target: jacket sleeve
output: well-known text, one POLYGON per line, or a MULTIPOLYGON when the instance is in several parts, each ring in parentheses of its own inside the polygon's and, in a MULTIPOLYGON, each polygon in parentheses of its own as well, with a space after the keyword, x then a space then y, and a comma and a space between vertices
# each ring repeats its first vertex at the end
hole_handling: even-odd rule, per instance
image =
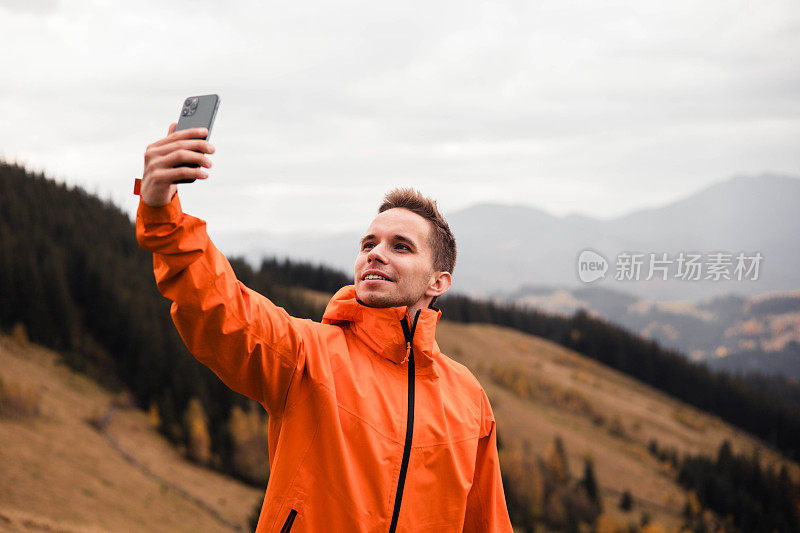
POLYGON ((136 221, 136 236, 140 247, 153 253, 154 274, 159 292, 172 301, 170 313, 179 334, 193 356, 217 374, 224 383, 232 389, 262 404, 271 416, 281 416, 293 374, 305 364, 301 320, 290 316, 287 312, 237 280, 229 262, 210 240, 204 221, 183 213, 177 193, 165 207, 152 208, 140 200, 136 221))
POLYGON ((464 533, 512 533, 512 527, 507 508, 501 476, 497 446, 496 425, 487 394, 481 389, 482 398, 481 402, 482 414, 481 436, 478 442, 475 468, 472 487, 468 493, 466 515, 464 523, 464 533))

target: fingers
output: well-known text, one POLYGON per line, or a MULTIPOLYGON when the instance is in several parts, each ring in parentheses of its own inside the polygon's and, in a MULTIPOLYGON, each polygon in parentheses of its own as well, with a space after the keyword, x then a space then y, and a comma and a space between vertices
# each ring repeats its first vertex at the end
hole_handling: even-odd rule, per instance
POLYGON ((173 187, 175 181, 187 179, 207 179, 208 175, 201 167, 211 168, 212 162, 204 155, 215 153, 215 147, 204 138, 209 134, 207 128, 195 128, 176 131, 177 123, 173 123, 169 126, 167 136, 148 146, 145 152, 145 167, 143 175, 142 191, 149 190, 154 186, 158 190, 173 187), (177 166, 186 163, 198 165, 198 167, 177 166))
POLYGON ((154 181, 171 183, 177 180, 184 179, 208 179, 208 174, 200 168, 182 167, 177 167, 175 168, 163 168, 153 171, 151 177, 154 181))
POLYGON ((181 149, 179 150, 172 151, 152 161, 151 166, 156 168, 169 167, 173 167, 185 163, 194 163, 202 166, 208 168, 212 167, 212 162, 202 154, 191 150, 181 149))
POLYGON ((215 151, 214 147, 206 141, 199 139, 191 139, 174 142, 166 145, 154 147, 148 147, 145 153, 145 167, 158 166, 166 164, 162 159, 166 157, 172 157, 166 161, 171 166, 181 163, 196 163, 201 164, 201 160, 207 162, 203 166, 211 167, 211 161, 202 154, 207 153, 209 154, 215 151))
POLYGON ((198 138, 205 139, 208 134, 207 128, 193 128, 176 131, 174 131, 172 124, 169 129, 173 130, 165 137, 150 145, 151 147, 160 146, 170 143, 177 140, 198 138))
POLYGON ((186 149, 204 153, 213 153, 215 150, 213 146, 210 142, 200 139, 189 139, 187 140, 179 140, 159 147, 158 149, 164 153, 180 149, 186 149))
POLYGON ((182 140, 158 146, 149 146, 146 152, 146 157, 152 158, 167 154, 174 151, 182 149, 191 150, 197 152, 210 154, 215 152, 215 149, 213 145, 207 141, 200 139, 190 139, 186 140, 182 140))

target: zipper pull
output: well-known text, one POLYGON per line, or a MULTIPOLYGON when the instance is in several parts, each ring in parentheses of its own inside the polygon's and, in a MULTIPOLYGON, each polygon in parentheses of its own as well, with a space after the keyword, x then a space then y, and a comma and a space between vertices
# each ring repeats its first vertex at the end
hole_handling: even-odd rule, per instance
POLYGON ((411 342, 409 341, 407 341, 407 348, 406 359, 408 360, 410 357, 412 346, 411 342))

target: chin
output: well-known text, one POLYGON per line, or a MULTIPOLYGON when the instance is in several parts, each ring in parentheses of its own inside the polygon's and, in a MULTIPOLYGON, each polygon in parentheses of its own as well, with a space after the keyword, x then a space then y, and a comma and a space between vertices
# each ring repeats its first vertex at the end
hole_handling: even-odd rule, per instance
POLYGON ((394 307, 402 304, 397 302, 397 298, 392 294, 381 293, 377 291, 360 290, 356 289, 356 295, 360 302, 370 307, 382 308, 389 307, 394 307))

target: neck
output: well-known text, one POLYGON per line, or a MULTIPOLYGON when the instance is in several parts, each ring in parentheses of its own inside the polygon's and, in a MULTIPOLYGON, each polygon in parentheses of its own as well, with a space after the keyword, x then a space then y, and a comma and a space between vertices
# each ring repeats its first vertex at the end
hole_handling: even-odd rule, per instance
POLYGON ((428 298, 425 298, 420 300, 416 303, 408 307, 407 311, 408 321, 410 325, 413 325, 414 320, 418 311, 428 307, 432 299, 428 298))

